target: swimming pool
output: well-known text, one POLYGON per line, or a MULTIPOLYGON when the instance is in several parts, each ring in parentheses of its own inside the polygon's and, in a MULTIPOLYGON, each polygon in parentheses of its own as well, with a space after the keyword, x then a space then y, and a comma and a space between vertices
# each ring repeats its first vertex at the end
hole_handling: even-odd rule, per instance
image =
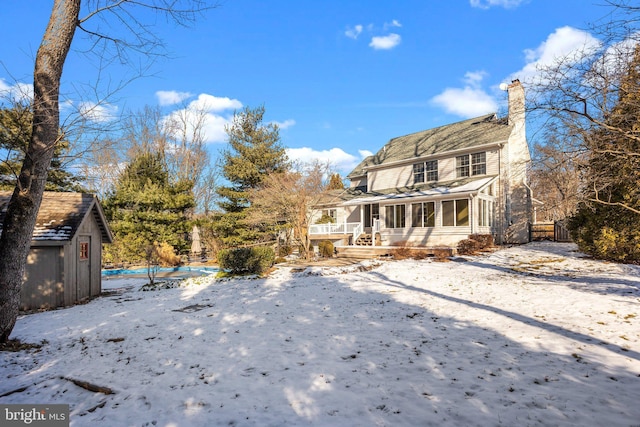
MULTIPOLYGON (((188 275, 210 274, 219 272, 219 268, 215 267, 193 266, 180 266, 178 267, 160 267, 156 269, 156 274, 181 273, 188 275)), ((132 269, 103 269, 101 273, 104 276, 134 275, 147 274, 147 267, 142 268, 132 269)))

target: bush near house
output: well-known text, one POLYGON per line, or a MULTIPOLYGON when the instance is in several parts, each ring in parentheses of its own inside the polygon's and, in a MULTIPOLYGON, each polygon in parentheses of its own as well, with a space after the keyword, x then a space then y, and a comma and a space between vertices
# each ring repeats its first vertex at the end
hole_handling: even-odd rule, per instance
POLYGON ((471 255, 475 254, 480 251, 490 248, 494 246, 494 240, 493 235, 489 234, 473 234, 468 236, 468 238, 460 241, 457 246, 457 252, 462 255, 471 255))
POLYGON ((274 250, 270 247, 253 247, 247 248, 222 249, 218 254, 218 262, 221 269, 228 270, 233 274, 262 274, 268 270, 273 264, 275 260, 275 255, 274 250))
POLYGON ((401 241, 394 244, 394 246, 400 246, 392 251, 392 256, 397 260, 407 259, 411 259, 420 260, 429 258, 434 257, 438 260, 445 258, 449 256, 449 251, 442 258, 436 248, 433 254, 429 253, 426 251, 418 249, 412 247, 412 243, 405 241, 401 241))
POLYGON ((465 239, 458 242, 457 249, 458 254, 463 255, 472 255, 477 253, 481 248, 481 244, 477 240, 469 239, 465 239))
POLYGON ((332 242, 328 240, 322 240, 318 245, 319 253, 321 257, 325 258, 329 258, 333 256, 334 252, 334 246, 332 242))
POLYGON ((489 234, 471 234, 473 235, 468 235, 469 239, 477 241, 479 243, 480 247, 479 249, 481 250, 493 247, 494 245, 494 239, 493 235, 489 234))

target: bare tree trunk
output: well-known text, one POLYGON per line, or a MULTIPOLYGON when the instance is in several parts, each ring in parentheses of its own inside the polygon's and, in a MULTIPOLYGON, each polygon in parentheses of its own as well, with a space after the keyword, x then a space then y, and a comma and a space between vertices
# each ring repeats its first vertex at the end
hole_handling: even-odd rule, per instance
POLYGON ((74 36, 78 21, 81 0, 55 0, 49 22, 36 56, 34 76, 33 123, 32 135, 17 184, 7 209, 0 239, 0 342, 6 342, 13 329, 19 312, 20 294, 26 263, 37 215, 41 202, 49 167, 59 135, 59 93, 62 70, 74 36))

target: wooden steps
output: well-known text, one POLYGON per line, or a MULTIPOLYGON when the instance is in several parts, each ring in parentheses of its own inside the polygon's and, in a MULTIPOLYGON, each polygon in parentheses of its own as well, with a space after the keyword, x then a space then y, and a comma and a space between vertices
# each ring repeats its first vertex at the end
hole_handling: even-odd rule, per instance
MULTIPOLYGON (((362 233, 357 239, 355 243, 356 246, 373 246, 373 238, 371 234, 367 233, 362 233)), ((380 236, 381 235, 377 234, 375 240, 376 238, 376 246, 380 246, 381 240, 380 241, 380 236)))

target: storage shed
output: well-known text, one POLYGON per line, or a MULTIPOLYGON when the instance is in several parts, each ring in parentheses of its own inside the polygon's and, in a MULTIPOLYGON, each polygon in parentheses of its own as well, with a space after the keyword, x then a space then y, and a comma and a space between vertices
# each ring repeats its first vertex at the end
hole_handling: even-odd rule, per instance
MULTIPOLYGON (((21 310, 27 310, 68 306, 101 293, 102 243, 112 243, 113 237, 106 220, 101 206, 96 196, 91 194, 58 192, 45 192, 37 218, 27 262, 21 296, 21 310)), ((4 220, 4 217, 12 192, 0 192, 0 228, 4 220)))

